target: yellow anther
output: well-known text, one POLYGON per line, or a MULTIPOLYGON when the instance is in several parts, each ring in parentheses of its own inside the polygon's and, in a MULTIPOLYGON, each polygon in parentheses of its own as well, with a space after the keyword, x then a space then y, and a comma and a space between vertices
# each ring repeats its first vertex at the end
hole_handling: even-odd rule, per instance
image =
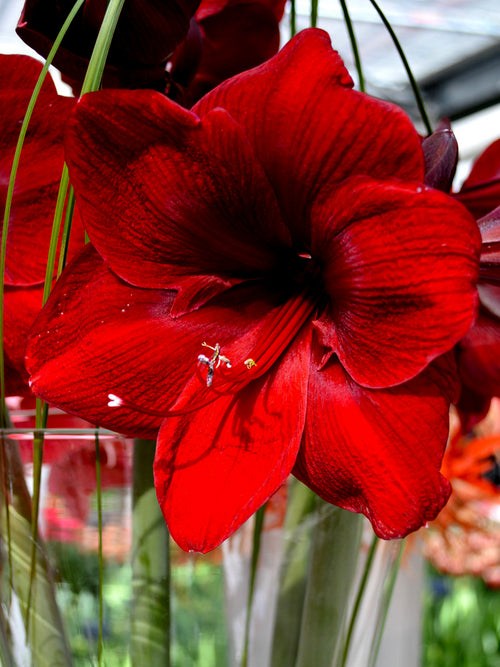
POLYGON ((253 359, 247 359, 244 363, 247 368, 249 370, 254 367, 258 365, 257 364, 253 359))

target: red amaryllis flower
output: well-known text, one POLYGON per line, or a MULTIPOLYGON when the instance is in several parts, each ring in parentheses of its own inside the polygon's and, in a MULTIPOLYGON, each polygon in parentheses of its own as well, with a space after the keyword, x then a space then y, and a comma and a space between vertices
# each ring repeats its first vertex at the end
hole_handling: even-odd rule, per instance
POLYGON ((467 332, 475 316, 479 234, 473 218, 458 202, 423 185, 424 167, 420 139, 405 115, 397 108, 352 90, 352 82, 325 32, 310 29, 299 34, 272 60, 217 87, 189 112, 154 91, 106 91, 85 96, 77 105, 67 136, 67 157, 79 207, 92 242, 67 268, 32 331, 26 359, 34 392, 64 409, 129 434, 158 435, 155 474, 157 495, 172 535, 184 549, 208 551, 220 543, 272 495, 291 471, 328 501, 369 516, 379 536, 402 536, 436 515, 448 497, 449 485, 438 472, 448 432, 448 405, 456 389, 453 366, 444 354, 467 332))
MULTIPOLYGON (((51 79, 47 78, 37 101, 24 143, 16 179, 8 231, 6 254, 4 314, 4 349, 6 361, 6 394, 11 395, 26 393, 28 376, 24 368, 24 350, 28 331, 42 305, 43 286, 55 207, 64 160, 63 149, 63 137, 66 120, 76 101, 58 95, 51 79)), ((0 119, 0 213, 3 218, 11 167, 21 126, 32 92, 42 68, 40 63, 26 56, 14 55, 0 55, 0 97, 2 112, 0 119)), ((83 245, 83 230, 75 219, 74 245, 83 245)))
POLYGON ((241 72, 257 66, 269 59, 278 51, 280 38, 279 23, 283 15, 286 0, 203 0, 192 21, 188 36, 175 52, 171 62, 172 80, 178 87, 171 90, 171 95, 185 106, 190 106, 210 90, 225 80, 241 72))
MULTIPOLYGON (((104 84, 109 87, 153 87, 163 90, 166 82, 165 65, 171 53, 187 34, 191 17, 198 7, 200 0, 126 0, 111 45, 104 77, 104 84)), ((103 0, 86 0, 66 35, 52 63, 69 79, 82 83, 91 53, 108 4, 103 0)), ((30 46, 46 58, 55 39, 74 4, 73 0, 26 0, 17 28, 17 34, 30 46)))

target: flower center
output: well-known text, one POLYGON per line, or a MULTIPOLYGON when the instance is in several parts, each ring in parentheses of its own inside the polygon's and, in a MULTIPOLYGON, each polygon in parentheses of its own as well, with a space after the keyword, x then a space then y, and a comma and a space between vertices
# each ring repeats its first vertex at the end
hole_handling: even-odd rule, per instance
POLYGON ((324 296, 318 267, 306 269, 300 276, 300 289, 293 294, 279 307, 274 309, 255 329, 223 346, 217 341, 200 343, 208 352, 199 354, 196 361, 196 375, 188 382, 181 398, 163 412, 155 411, 131 402, 114 394, 108 394, 108 407, 124 407, 153 416, 165 418, 188 414, 208 405, 222 395, 234 394, 252 381, 265 374, 286 350, 305 323, 311 320, 318 309, 324 296))
POLYGON ((324 295, 318 269, 311 269, 304 273, 301 281, 302 287, 281 306, 275 310, 261 323, 257 338, 246 346, 244 337, 228 344, 223 355, 221 346, 217 343, 212 347, 202 344, 215 352, 209 360, 204 354, 198 357, 199 364, 207 367, 206 377, 199 371, 200 379, 217 394, 234 393, 250 382, 266 373, 291 343, 305 323, 310 321, 324 295))

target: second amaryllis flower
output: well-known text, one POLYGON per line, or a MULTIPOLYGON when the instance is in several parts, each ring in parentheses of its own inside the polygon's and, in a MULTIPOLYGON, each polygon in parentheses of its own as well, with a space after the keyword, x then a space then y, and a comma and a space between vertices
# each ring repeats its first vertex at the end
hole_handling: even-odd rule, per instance
POLYGON ((438 473, 448 430, 448 407, 456 395, 456 373, 447 351, 467 332, 476 314, 479 235, 475 221, 458 202, 423 185, 424 163, 420 139, 401 110, 352 90, 352 82, 326 32, 311 30, 302 32, 273 59, 220 85, 188 112, 155 92, 108 91, 83 97, 68 127, 67 158, 80 212, 92 243, 67 268, 33 329, 26 357, 34 393, 93 422, 133 435, 158 436, 155 477, 158 498, 173 536, 184 549, 207 551, 221 542, 270 497, 292 471, 327 501, 367 515, 381 537, 403 536, 435 516, 448 498, 449 483, 438 473))

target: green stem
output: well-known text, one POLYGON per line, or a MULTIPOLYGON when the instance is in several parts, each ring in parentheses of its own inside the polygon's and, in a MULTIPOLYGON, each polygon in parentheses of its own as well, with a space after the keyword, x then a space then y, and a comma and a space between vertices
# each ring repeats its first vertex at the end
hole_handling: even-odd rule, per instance
POLYGON ((360 543, 362 523, 361 516, 319 501, 313 539, 307 586, 296 667, 331 667, 338 659, 344 636, 346 617, 360 543))
POLYGON ((361 62, 357 41, 355 34, 354 29, 348 9, 346 0, 339 0, 341 6, 351 45, 358 77, 358 82, 360 91, 365 92, 365 82, 361 62))
POLYGON ((297 32, 296 19, 296 0, 291 0, 290 5, 290 29, 291 37, 295 36, 296 32, 297 32))
POLYGON ((278 597, 273 638, 271 663, 272 667, 294 667, 298 650, 303 607, 306 590, 307 573, 314 513, 319 498, 307 487, 294 478, 289 480, 287 510, 284 527, 284 544, 281 564, 278 597))
POLYGON ((420 114, 428 135, 432 134, 432 127, 426 111, 422 96, 420 90, 411 70, 403 49, 390 23, 375 0, 370 0, 371 4, 377 12, 388 32, 399 54, 409 80, 420 114))
POLYGON ((346 664, 353 632, 355 625, 357 616, 366 587, 366 586, 371 569, 377 545, 379 540, 377 536, 374 534, 365 565, 361 581, 359 586, 358 591, 351 616, 346 636, 342 658, 341 667, 345 667, 346 664))
POLYGON ((253 541, 248 598, 246 615, 244 644, 241 662, 241 667, 247 667, 251 616, 252 607, 258 561, 260 552, 261 539, 263 527, 266 505, 263 505, 255 514, 253 536, 253 541))
POLYGON ((310 26, 312 27, 316 27, 317 25, 318 13, 318 8, 319 0, 311 0, 310 13, 310 26))
MULTIPOLYGON (((33 444, 33 494, 31 523, 32 537, 32 552, 30 582, 36 582, 36 552, 38 540, 38 521, 40 502, 41 478, 43 458, 44 440, 44 433, 37 430, 34 431, 33 444)), ((36 416, 35 420, 36 426, 46 427, 48 415, 48 406, 37 398, 36 401, 36 416)), ((26 609, 26 626, 28 633, 32 595, 35 590, 34 586, 29 589, 28 603, 26 609)))
POLYGON ((170 663, 170 585, 169 534, 156 497, 153 475, 153 465, 155 450, 155 442, 147 440, 136 440, 134 444, 133 471, 133 501, 132 586, 132 612, 131 655, 132 665, 138 667, 168 667, 170 663))

